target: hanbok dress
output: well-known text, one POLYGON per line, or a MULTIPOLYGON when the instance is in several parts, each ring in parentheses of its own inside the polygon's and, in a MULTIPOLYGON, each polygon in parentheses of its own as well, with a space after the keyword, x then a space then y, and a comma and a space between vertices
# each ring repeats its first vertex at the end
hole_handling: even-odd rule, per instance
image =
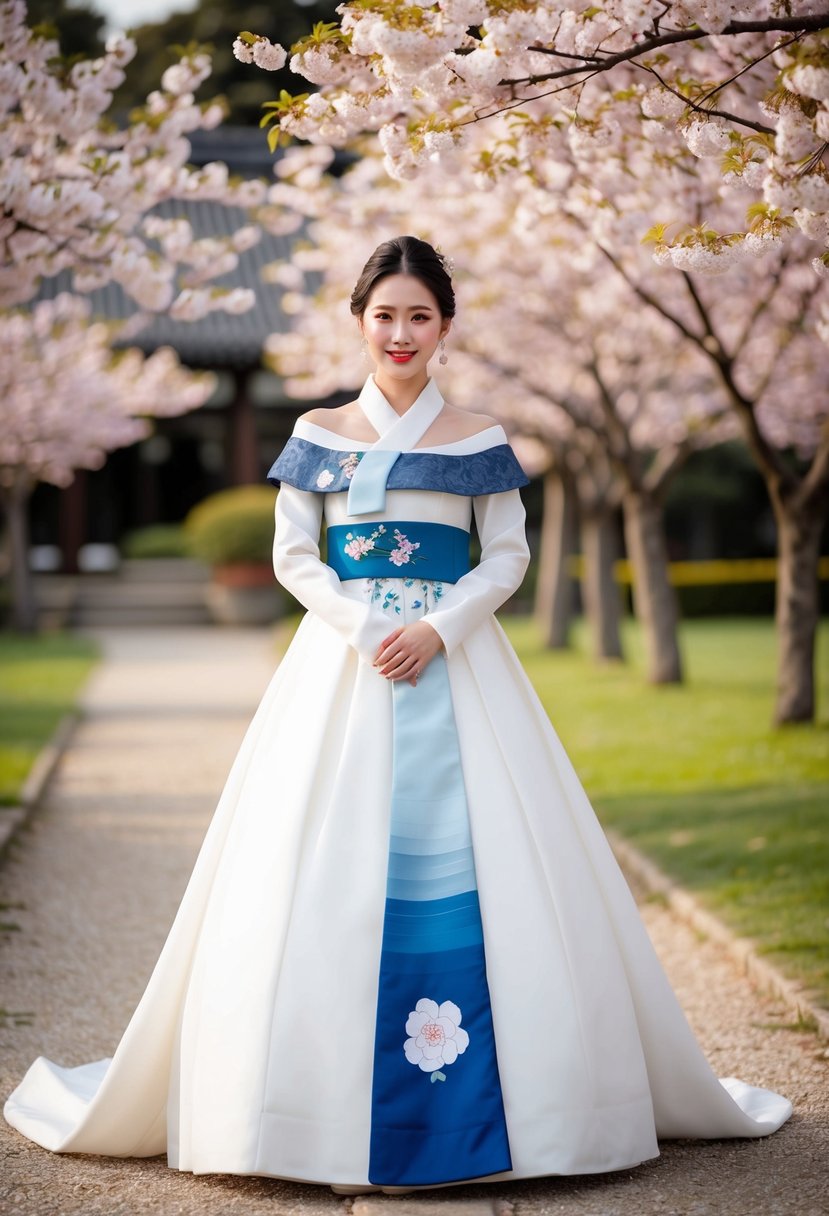
POLYGON ((171 1167, 198 1173, 250 1174, 350 1186, 410 1187, 620 1170, 658 1155, 657 1137, 757 1137, 776 1131, 792 1112, 785 1097, 712 1073, 676 1001, 591 806, 547 716, 493 612, 519 587, 528 562, 520 488, 527 481, 499 425, 453 443, 425 447, 420 442, 444 403, 434 382, 398 417, 370 377, 358 400, 379 438, 367 445, 301 419, 269 475, 277 494, 274 560, 277 578, 308 610, 267 689, 238 753, 159 962, 113 1057, 69 1070, 39 1057, 5 1105, 6 1120, 51 1151, 131 1156, 166 1154, 171 1167), (415 684, 387 681, 371 663, 380 643, 395 627, 420 618, 436 629, 444 645, 415 684), (481 558, 470 568, 470 529, 474 515, 481 558))

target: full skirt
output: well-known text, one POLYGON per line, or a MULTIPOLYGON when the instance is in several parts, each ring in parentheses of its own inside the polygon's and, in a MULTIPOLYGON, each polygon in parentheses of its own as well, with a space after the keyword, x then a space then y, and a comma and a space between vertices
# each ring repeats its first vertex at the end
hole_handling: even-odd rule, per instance
MULTIPOLYGON (((112 1059, 68 1070, 40 1057, 5 1105, 5 1118, 24 1134, 53 1151, 129 1156, 167 1154, 170 1166, 198 1173, 258 1174, 314 1182, 360 1185, 368 1182, 374 1040, 388 860, 393 741, 392 686, 350 649, 330 626, 310 614, 303 619, 245 735, 159 962, 112 1059)), ((494 618, 475 630, 447 661, 474 854, 497 1058, 512 1166, 492 1179, 600 1172, 628 1167, 658 1154, 657 1138, 762 1136, 778 1129, 792 1111, 786 1098, 712 1073, 676 1001, 585 792, 503 630, 494 618)))

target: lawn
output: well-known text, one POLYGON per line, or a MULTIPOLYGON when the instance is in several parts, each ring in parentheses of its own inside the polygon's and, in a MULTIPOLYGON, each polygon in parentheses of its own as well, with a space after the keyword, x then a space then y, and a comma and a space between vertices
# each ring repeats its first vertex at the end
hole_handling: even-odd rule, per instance
POLYGON ((62 716, 72 708, 98 653, 92 640, 65 634, 46 634, 32 638, 0 633, 0 805, 14 804, 19 798, 21 787, 38 753, 51 736, 62 716))
POLYGON ((684 686, 649 687, 644 683, 641 637, 634 622, 626 622, 625 645, 630 664, 600 666, 587 659, 585 629, 576 628, 571 652, 544 651, 530 619, 504 617, 504 624, 604 823, 625 835, 739 933, 754 939, 771 961, 812 990, 819 1004, 829 1007, 829 629, 824 625, 819 642, 819 719, 817 725, 771 728, 776 640, 771 622, 760 619, 702 619, 683 622, 681 639, 688 680, 684 686))

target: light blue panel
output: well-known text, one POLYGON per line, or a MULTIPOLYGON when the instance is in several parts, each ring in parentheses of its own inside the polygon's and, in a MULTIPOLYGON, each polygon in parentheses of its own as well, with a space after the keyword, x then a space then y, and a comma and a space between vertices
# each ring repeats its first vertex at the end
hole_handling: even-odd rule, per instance
POLYGON ((398 854, 412 854, 427 855, 453 851, 469 846, 469 835, 468 830, 462 830, 449 835, 434 836, 425 834, 419 837, 412 834, 391 836, 390 841, 391 851, 398 854))
POLYGON ((389 472, 400 455, 400 451, 367 450, 362 456, 352 476, 347 496, 347 514, 354 516, 381 511, 385 505, 386 485, 389 472))
POLYGON ((396 834, 418 836, 428 833, 460 831, 462 824, 468 832, 468 820, 465 801, 458 797, 447 796, 440 799, 428 800, 418 803, 414 798, 402 799, 396 808, 392 825, 396 834))
POLYGON ((405 900, 433 900, 447 897, 476 889, 476 876, 473 868, 462 873, 428 881, 413 881, 389 878, 387 886, 387 894, 389 898, 405 900))
POLYGON ((471 848, 467 847, 450 853, 436 854, 431 856, 399 854, 391 853, 389 857, 388 877, 405 880, 409 879, 423 882, 458 873, 474 871, 474 862, 471 848))

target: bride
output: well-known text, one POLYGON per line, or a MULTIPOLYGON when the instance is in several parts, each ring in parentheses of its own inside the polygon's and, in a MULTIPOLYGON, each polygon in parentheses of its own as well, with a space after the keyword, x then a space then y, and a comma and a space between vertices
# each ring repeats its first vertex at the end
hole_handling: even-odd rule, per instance
POLYGON ((69 1070, 39 1057, 4 1106, 7 1121, 51 1151, 131 1156, 166 1154, 171 1167, 198 1173, 254 1174, 328 1184, 343 1192, 617 1170, 655 1157, 658 1137, 757 1137, 776 1131, 792 1112, 784 1097, 711 1072, 670 989, 588 799, 494 612, 520 586, 528 561, 520 488, 527 481, 498 423, 445 404, 427 367, 449 334, 455 299, 441 255, 423 241, 403 236, 377 248, 355 288, 351 305, 375 371, 354 403, 304 414, 268 476, 278 491, 273 562, 278 580, 308 609, 246 732, 157 967, 113 1057, 69 1070), (470 566, 469 535, 474 519, 481 560, 470 566))

